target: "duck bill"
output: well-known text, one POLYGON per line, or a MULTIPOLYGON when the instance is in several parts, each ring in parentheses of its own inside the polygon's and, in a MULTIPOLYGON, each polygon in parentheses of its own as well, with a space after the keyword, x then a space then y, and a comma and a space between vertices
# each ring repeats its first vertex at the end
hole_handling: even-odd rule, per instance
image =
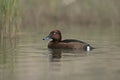
POLYGON ((51 39, 51 36, 49 35, 44 38, 43 39, 43 40, 47 40, 51 39))

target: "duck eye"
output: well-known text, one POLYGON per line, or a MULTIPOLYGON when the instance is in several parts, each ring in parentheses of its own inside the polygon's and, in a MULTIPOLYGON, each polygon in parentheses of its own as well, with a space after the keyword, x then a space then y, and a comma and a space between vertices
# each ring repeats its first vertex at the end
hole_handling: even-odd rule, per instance
POLYGON ((56 34, 56 32, 52 33, 55 34, 56 34))

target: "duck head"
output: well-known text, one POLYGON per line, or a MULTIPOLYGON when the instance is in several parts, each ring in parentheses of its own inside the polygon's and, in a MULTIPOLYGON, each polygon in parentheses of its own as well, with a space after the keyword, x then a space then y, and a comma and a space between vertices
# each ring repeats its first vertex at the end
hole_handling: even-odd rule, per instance
POLYGON ((43 40, 47 40, 52 39, 53 42, 59 42, 63 39, 62 38, 60 30, 54 30, 52 31, 51 31, 49 35, 44 38, 43 39, 43 40))

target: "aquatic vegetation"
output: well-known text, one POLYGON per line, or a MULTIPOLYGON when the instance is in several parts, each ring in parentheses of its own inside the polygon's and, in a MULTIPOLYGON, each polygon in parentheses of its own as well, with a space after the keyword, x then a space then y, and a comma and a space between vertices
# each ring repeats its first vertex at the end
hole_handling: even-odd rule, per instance
POLYGON ((18 7, 18 1, 20 0, 0 0, 0 34, 1 38, 6 37, 15 37, 18 26, 18 17, 19 13, 17 12, 19 12, 18 7))

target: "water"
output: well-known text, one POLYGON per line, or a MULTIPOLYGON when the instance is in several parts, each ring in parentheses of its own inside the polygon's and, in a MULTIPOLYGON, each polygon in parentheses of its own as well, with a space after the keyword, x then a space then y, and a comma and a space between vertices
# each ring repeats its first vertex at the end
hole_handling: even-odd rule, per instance
POLYGON ((61 30, 63 35, 63 39, 68 38, 72 38, 80 40, 82 40, 89 43, 97 49, 95 49, 89 52, 71 52, 73 51, 62 52, 57 50, 53 52, 56 53, 61 53, 52 55, 50 50, 47 49, 47 47, 48 41, 43 41, 42 39, 43 37, 48 35, 50 31, 57 27, 53 27, 49 29, 46 26, 46 28, 31 30, 26 31, 28 30, 21 31, 22 34, 16 39, 5 39, 3 44, 1 47, 0 56, 0 80, 81 80, 119 80, 120 78, 120 41, 119 43, 120 37, 120 30, 119 26, 117 27, 107 26, 103 27, 99 26, 93 26, 83 27, 79 26, 75 27, 69 27, 69 31, 67 27, 60 27, 60 31, 61 30))

